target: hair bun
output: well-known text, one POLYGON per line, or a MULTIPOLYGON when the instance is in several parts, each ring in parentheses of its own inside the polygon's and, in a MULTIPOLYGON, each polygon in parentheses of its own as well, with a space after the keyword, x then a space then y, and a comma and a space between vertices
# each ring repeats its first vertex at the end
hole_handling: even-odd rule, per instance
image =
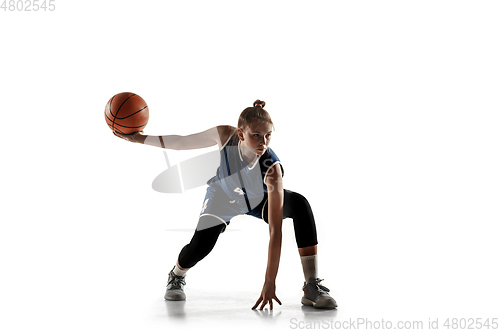
POLYGON ((257 100, 253 102, 253 107, 254 107, 258 104, 260 104, 262 107, 263 109, 266 104, 265 102, 260 100, 257 100))

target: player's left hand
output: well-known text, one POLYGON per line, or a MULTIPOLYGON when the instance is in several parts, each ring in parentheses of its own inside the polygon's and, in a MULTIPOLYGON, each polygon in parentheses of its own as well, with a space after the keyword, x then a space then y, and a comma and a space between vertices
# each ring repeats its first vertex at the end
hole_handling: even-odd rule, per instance
POLYGON ((113 131, 113 134, 118 137, 130 142, 137 143, 143 143, 144 141, 145 136, 143 135, 143 131, 131 133, 132 134, 122 134, 115 131, 113 131))
POLYGON ((263 310, 263 309, 269 302, 270 310, 273 310, 273 304, 272 299, 276 300, 280 305, 282 304, 280 300, 277 297, 275 293, 275 283, 273 282, 267 282, 267 280, 264 284, 260 297, 252 308, 252 310, 256 309, 259 305, 261 302, 262 304, 259 310, 263 310))

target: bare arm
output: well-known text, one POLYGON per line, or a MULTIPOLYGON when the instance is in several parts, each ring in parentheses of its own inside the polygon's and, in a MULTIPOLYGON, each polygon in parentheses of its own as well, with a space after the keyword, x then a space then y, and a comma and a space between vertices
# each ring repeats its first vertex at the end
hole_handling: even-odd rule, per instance
POLYGON ((273 307, 272 300, 275 299, 281 306, 281 303, 275 293, 275 280, 277 275, 281 253, 282 233, 282 225, 283 197, 284 199, 282 180, 282 175, 280 165, 276 163, 270 171, 266 179, 266 184, 268 188, 268 200, 269 228, 270 236, 268 252, 268 259, 264 285, 259 299, 252 309, 255 309, 262 301, 261 311, 268 302, 272 311, 273 307))
POLYGON ((277 275, 281 251, 282 226, 283 196, 283 190, 281 169, 279 164, 275 164, 266 179, 266 184, 268 188, 268 202, 269 226, 270 238, 268 254, 268 261, 265 280, 274 283, 277 275))
POLYGON ((115 132, 114 134, 119 137, 128 141, 169 149, 178 150, 186 150, 204 148, 212 146, 217 144, 220 148, 225 141, 222 140, 227 139, 233 127, 224 125, 214 127, 202 132, 185 136, 177 135, 165 135, 161 136, 143 135, 142 132, 138 132, 127 135, 120 134, 115 132))

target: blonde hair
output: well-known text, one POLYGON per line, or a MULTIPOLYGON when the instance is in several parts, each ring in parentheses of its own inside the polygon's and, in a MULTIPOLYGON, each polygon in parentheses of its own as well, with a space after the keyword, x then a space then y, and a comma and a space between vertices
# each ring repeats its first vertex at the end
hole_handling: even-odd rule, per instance
POLYGON ((271 124, 274 131, 274 125, 271 118, 269 114, 263 107, 265 106, 265 101, 257 100, 253 102, 253 107, 249 107, 243 110, 239 117, 238 122, 238 127, 243 129, 253 123, 258 122, 267 122, 271 124))

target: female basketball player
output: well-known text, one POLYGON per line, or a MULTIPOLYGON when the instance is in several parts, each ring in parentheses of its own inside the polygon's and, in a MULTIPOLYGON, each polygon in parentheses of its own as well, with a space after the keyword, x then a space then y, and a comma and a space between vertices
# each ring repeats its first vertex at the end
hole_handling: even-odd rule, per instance
POLYGON ((251 215, 264 220, 269 226, 270 236, 267 267, 264 284, 260 296, 252 309, 256 309, 261 304, 260 311, 268 304, 273 309, 273 300, 282 305, 275 293, 275 280, 277 275, 281 251, 282 229, 282 219, 288 217, 293 219, 295 236, 305 279, 303 290, 302 304, 322 308, 336 308, 336 302, 328 293, 329 289, 319 283, 323 281, 317 277, 317 242, 315 222, 311 208, 307 200, 301 195, 283 188, 282 181, 284 170, 277 156, 269 146, 274 125, 269 114, 263 109, 265 101, 256 100, 251 107, 246 108, 240 115, 237 128, 230 126, 218 126, 203 132, 186 136, 169 135, 161 136, 147 136, 139 132, 128 135, 116 133, 115 135, 128 141, 151 145, 163 148, 179 150, 203 148, 218 144, 221 157, 216 176, 207 182, 208 188, 196 230, 190 242, 181 250, 175 265, 170 272, 165 296, 166 300, 178 301, 186 299, 183 288, 187 271, 211 252, 219 236, 230 222, 232 217, 243 214, 251 215))

